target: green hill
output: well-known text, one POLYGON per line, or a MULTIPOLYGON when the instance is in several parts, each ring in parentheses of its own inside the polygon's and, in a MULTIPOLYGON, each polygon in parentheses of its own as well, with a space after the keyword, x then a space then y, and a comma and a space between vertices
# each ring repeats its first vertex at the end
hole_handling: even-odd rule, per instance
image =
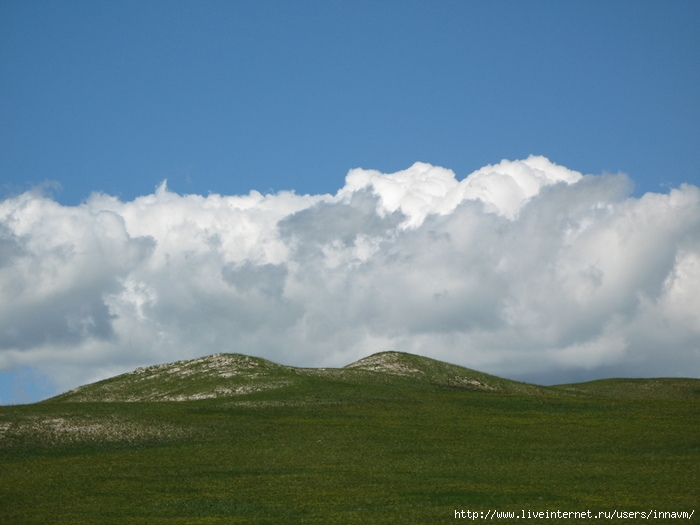
POLYGON ((310 383, 310 377, 322 381, 385 385, 419 388, 429 385, 479 392, 548 396, 584 396, 662 398, 689 398, 700 397, 700 380, 683 378, 629 379, 612 379, 548 387, 513 381, 418 355, 391 351, 374 354, 341 368, 299 368, 277 364, 264 359, 238 354, 217 354, 200 358, 139 368, 132 372, 80 387, 45 401, 50 402, 126 402, 149 401, 188 401, 228 397, 240 398, 252 393, 279 389, 280 396, 310 383))
MULTIPOLYGON (((294 368, 243 355, 223 354, 145 368, 75 389, 41 403, 0 407, 0 523, 151 524, 272 523, 451 523, 463 510, 477 513, 568 511, 614 512, 695 511, 696 522, 700 495, 700 379, 609 380, 548 388, 516 382, 415 355, 384 351, 341 368, 294 368)), ((614 520, 621 523, 639 523, 639 516, 614 520)), ((568 517, 565 523, 590 523, 568 517)), ((676 522, 652 517, 655 523, 676 522)))
POLYGON ((226 397, 236 397, 266 390, 293 389, 307 383, 311 377, 326 381, 386 384, 415 385, 434 385, 474 391, 545 395, 558 393, 547 388, 509 380, 421 356, 398 352, 382 352, 362 359, 343 368, 299 368, 281 365, 262 359, 239 354, 218 354, 195 359, 139 368, 132 372, 80 387, 50 399, 44 402, 85 402, 186 401, 226 397))

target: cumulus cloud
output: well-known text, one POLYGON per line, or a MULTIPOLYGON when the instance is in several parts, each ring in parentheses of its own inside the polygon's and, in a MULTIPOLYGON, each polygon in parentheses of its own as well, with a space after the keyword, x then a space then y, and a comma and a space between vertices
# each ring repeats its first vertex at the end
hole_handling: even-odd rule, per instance
POLYGON ((0 202, 0 371, 30 366, 52 378, 59 391, 143 365, 222 352, 242 352, 297 366, 341 366, 374 352, 393 349, 421 354, 513 378, 549 383, 609 376, 700 376, 700 188, 686 184, 667 193, 630 197, 631 182, 625 175, 583 175, 537 156, 482 168, 460 181, 452 171, 420 162, 392 175, 357 168, 348 173, 345 186, 334 195, 258 194, 239 196, 175 195, 163 184, 152 194, 127 202, 99 193, 77 207, 66 207, 32 191, 0 202))

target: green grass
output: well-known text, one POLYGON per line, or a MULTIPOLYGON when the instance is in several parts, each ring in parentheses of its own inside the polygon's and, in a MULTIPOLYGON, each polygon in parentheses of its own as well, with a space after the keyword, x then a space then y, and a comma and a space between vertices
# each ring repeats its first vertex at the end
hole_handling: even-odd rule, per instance
MULTIPOLYGON (((673 389, 665 388, 657 398, 598 394, 588 386, 586 392, 523 385, 483 374, 477 378, 489 391, 473 383, 476 372, 414 356, 400 355, 391 373, 353 368, 326 371, 298 370, 271 364, 256 378, 269 384, 287 378, 284 385, 214 398, 179 402, 67 402, 68 395, 33 405, 0 407, 0 523, 364 523, 452 523, 455 510, 693 510, 700 499, 700 398, 691 394, 700 382, 673 389)), ((213 380, 204 376, 178 388, 163 378, 164 389, 198 393, 197 382, 213 380)), ((118 382, 134 396, 133 375, 108 380, 112 397, 118 382)), ((84 399, 106 392, 99 383, 79 390, 84 399)), ((223 378, 235 384, 250 384, 250 375, 223 378)))

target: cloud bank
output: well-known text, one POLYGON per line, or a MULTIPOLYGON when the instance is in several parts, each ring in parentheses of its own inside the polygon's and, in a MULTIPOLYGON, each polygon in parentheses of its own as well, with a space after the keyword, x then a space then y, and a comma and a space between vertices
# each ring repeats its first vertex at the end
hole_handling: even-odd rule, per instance
POLYGON ((237 196, 174 194, 163 183, 154 193, 126 203, 106 194, 95 194, 78 207, 63 206, 41 194, 30 192, 0 202, 0 371, 29 366, 49 376, 59 391, 145 365, 221 352, 241 352, 296 366, 341 366, 377 351, 394 350, 413 352, 511 378, 552 383, 612 376, 700 376, 700 188, 688 184, 664 194, 630 197, 631 182, 625 175, 586 176, 533 155, 527 159, 483 167, 459 182, 452 171, 420 162, 392 175, 357 168, 348 173, 345 185, 334 195, 297 195, 291 192, 237 196))

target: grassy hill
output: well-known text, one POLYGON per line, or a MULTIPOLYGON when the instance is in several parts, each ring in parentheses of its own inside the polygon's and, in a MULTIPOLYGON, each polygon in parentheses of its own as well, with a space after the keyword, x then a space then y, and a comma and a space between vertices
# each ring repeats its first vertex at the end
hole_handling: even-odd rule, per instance
MULTIPOLYGON (((692 511, 700 499, 700 379, 609 380, 548 388, 520 383, 414 355, 386 351, 338 369, 309 369, 289 367, 242 355, 224 354, 146 368, 85 386, 38 404, 0 407, 0 523, 441 523, 455 520, 455 511, 536 511, 559 510, 692 511)), ((639 523, 639 519, 618 519, 622 523, 639 523)))
POLYGON ((398 352, 382 352, 360 360, 343 368, 299 368, 281 365, 262 359, 239 354, 218 354, 197 359, 139 368, 134 371, 75 389, 50 399, 45 402, 184 401, 239 396, 265 390, 293 389, 307 383, 307 378, 314 377, 330 381, 348 381, 360 384, 372 383, 420 386, 435 385, 475 391, 526 394, 555 395, 560 393, 547 388, 509 380, 421 356, 398 352))
POLYGON ((398 352, 381 352, 352 363, 343 368, 299 368, 281 365, 264 359, 238 354, 217 354, 200 358, 139 368, 131 372, 74 389, 43 402, 90 402, 186 401, 240 396, 268 390, 294 389, 308 383, 308 378, 315 377, 330 381, 348 381, 363 384, 369 383, 418 388, 428 385, 491 393, 556 396, 587 396, 641 398, 700 398, 700 380, 687 378, 611 379, 548 387, 514 381, 417 355, 398 352))

